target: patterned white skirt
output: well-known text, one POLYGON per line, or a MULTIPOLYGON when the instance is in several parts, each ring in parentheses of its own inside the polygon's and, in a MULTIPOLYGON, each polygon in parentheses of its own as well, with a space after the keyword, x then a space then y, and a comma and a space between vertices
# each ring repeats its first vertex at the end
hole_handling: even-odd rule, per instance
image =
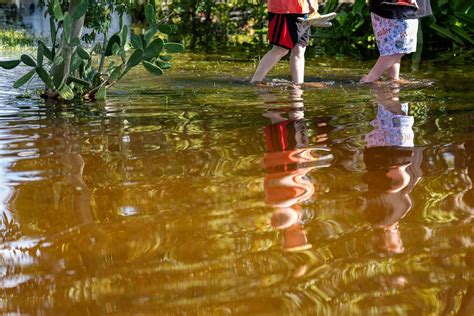
POLYGON ((389 19, 381 17, 377 14, 371 13, 372 24, 378 48, 381 56, 386 56, 398 54, 406 54, 415 52, 417 45, 417 36, 419 20, 417 19, 389 19))

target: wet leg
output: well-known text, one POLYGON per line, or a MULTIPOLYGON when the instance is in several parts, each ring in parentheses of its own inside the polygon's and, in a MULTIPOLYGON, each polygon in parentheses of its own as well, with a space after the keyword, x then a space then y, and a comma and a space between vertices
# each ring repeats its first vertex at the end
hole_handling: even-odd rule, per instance
POLYGON ((272 68, 290 51, 286 49, 278 46, 273 46, 273 48, 262 58, 252 79, 251 78, 251 83, 261 82, 272 68))
MULTIPOLYGON (((376 63, 369 73, 360 80, 360 83, 369 83, 380 79, 384 72, 388 70, 396 64, 399 64, 401 59, 404 54, 395 54, 397 55, 384 56, 380 56, 376 63)), ((392 70, 399 73, 399 65, 392 70)))
POLYGON ((297 84, 301 84, 304 83, 305 59, 305 53, 306 47, 302 47, 304 46, 298 44, 291 50, 290 61, 290 66, 293 83, 297 84))

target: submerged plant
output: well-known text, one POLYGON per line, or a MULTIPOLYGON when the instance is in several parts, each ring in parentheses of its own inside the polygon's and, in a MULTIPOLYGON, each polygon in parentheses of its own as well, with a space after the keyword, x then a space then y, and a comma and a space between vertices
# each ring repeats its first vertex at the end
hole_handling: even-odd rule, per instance
POLYGON ((50 46, 39 39, 36 58, 24 53, 19 60, 0 61, 0 67, 7 69, 13 69, 22 63, 33 68, 14 83, 13 88, 19 88, 37 77, 44 83, 45 87, 42 97, 51 99, 70 100, 81 98, 86 99, 101 100, 105 99, 107 90, 125 76, 132 68, 141 65, 150 73, 156 75, 162 75, 165 69, 171 68, 171 53, 183 52, 184 48, 182 44, 169 42, 156 34, 161 33, 167 36, 176 32, 178 28, 174 25, 158 23, 154 4, 148 4, 144 7, 147 26, 140 34, 133 34, 129 40, 129 27, 123 23, 123 18, 128 2, 104 0, 100 1, 78 0, 63 1, 55 0, 50 0, 46 3, 51 25, 50 46), (107 34, 110 27, 110 14, 115 10, 120 14, 121 22, 121 30, 109 38, 107 34), (103 41, 94 45, 92 49, 88 49, 83 43, 94 41, 97 33, 103 33, 103 41), (84 25, 93 28, 93 33, 83 36, 84 25), (135 49, 132 54, 127 53, 128 47, 135 49))

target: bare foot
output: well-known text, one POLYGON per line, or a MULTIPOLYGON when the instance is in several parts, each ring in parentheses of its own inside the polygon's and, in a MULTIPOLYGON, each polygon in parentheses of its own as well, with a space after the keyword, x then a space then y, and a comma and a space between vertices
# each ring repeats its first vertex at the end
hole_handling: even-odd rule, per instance
POLYGON ((367 75, 363 77, 362 77, 359 82, 361 84, 366 84, 371 83, 379 79, 380 78, 376 78, 372 76, 367 75))
POLYGON ((268 85, 263 81, 252 81, 251 80, 250 85, 252 85, 256 87, 267 87, 268 85))

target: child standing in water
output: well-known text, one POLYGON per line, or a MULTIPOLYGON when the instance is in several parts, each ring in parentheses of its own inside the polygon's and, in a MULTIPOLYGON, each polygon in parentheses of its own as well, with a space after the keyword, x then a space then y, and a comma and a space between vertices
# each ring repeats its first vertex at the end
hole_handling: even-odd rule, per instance
POLYGON ((268 0, 269 24, 268 38, 273 47, 261 60, 257 69, 251 81, 253 84, 261 83, 267 74, 280 60, 290 52, 290 66, 293 83, 300 84, 304 83, 305 52, 310 36, 310 31, 311 25, 323 27, 327 27, 332 25, 328 21, 334 18, 336 14, 331 14, 324 16, 317 15, 318 4, 317 0, 268 0), (304 20, 309 14, 311 19, 304 20))
POLYGON ((386 72, 389 79, 394 80, 399 80, 401 58, 406 54, 415 52, 417 48, 417 36, 419 24, 419 18, 430 14, 429 0, 370 0, 370 9, 373 29, 380 55, 378 60, 369 73, 360 80, 361 83, 369 83, 378 80, 386 72), (418 10, 419 8, 418 4, 422 5, 422 10, 418 10))

